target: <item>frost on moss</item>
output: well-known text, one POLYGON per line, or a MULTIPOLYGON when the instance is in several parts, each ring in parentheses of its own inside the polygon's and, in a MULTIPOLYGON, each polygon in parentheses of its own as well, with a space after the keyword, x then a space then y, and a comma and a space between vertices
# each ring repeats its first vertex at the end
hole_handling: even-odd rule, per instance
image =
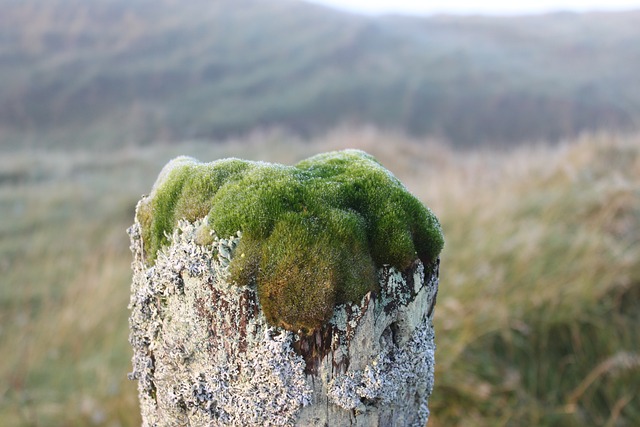
POLYGON ((443 245, 443 237, 437 218, 391 174, 371 156, 356 149, 317 155, 292 166, 231 159, 202 163, 188 157, 179 157, 165 166, 149 196, 140 203, 137 214, 142 230, 146 262, 152 264, 180 220, 194 221, 207 216, 210 230, 220 236, 230 236, 241 230, 242 237, 229 267, 231 279, 242 286, 255 279, 263 311, 270 323, 295 331, 312 331, 327 322, 336 304, 359 301, 366 293, 377 289, 376 268, 387 264, 403 270, 418 258, 428 265, 436 260, 443 245))

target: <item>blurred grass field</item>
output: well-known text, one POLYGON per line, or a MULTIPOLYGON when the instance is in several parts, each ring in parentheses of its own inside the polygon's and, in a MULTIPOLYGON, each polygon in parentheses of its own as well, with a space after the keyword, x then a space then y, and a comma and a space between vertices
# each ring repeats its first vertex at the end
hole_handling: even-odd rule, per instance
POLYGON ((136 385, 125 378, 131 367, 127 325, 131 259, 125 229, 132 223, 134 206, 141 194, 148 192, 162 166, 173 156, 187 154, 205 161, 228 156, 292 163, 318 152, 351 147, 371 152, 440 217, 446 238, 436 316, 437 350, 436 386, 430 404, 432 414, 429 426, 596 426, 640 426, 640 216, 640 136, 591 135, 555 146, 520 147, 507 151, 456 151, 431 141, 418 141, 369 129, 341 129, 309 142, 273 132, 217 143, 196 142, 121 149, 109 152, 28 149, 3 152, 0 162, 0 310, 0 424, 8 426, 139 426, 136 385))

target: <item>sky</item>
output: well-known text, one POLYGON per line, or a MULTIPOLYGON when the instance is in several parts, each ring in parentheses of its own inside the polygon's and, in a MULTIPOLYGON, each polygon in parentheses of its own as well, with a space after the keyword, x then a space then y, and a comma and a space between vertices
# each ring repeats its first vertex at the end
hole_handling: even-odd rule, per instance
POLYGON ((481 1, 477 0, 310 0, 313 2, 351 11, 368 14, 389 13, 416 14, 426 15, 440 13, 467 14, 496 14, 501 15, 539 13, 555 11, 623 10, 640 9, 640 0, 612 0, 608 1, 586 0, 530 0, 510 1, 488 0, 481 1))

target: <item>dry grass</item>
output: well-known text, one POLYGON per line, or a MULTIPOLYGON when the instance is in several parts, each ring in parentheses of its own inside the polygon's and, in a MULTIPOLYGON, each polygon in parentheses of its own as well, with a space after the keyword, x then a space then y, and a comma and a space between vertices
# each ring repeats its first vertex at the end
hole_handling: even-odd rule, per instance
POLYGON ((414 141, 369 129, 354 130, 341 129, 315 141, 298 141, 276 133, 256 134, 240 141, 126 149, 110 153, 23 151, 3 154, 0 160, 0 319, 0 414, 3 425, 85 425, 126 426, 139 424, 135 384, 126 380, 130 355, 127 336, 130 255, 125 230, 132 220, 134 204, 142 193, 148 191, 163 163, 180 153, 206 160, 230 156, 292 163, 318 152, 348 147, 361 148, 375 155, 436 213, 444 225, 446 244, 442 257, 441 286, 436 313, 438 343, 436 385, 432 401, 432 426, 471 425, 595 425, 628 426, 640 424, 640 405, 635 398, 639 390, 640 317, 637 307, 640 295, 640 137, 589 136, 557 147, 527 147, 508 152, 477 151, 457 152, 431 141, 414 141))

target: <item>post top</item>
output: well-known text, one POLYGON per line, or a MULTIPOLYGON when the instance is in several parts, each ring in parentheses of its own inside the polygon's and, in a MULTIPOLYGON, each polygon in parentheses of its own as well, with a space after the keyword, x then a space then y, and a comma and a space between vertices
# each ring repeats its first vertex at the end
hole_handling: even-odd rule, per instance
POLYGON ((178 157, 164 166, 149 196, 140 200, 135 219, 140 223, 146 263, 152 265, 180 220, 195 221, 207 217, 208 234, 224 237, 241 232, 242 237, 231 255, 230 279, 242 287, 255 282, 263 311, 270 323, 297 332, 310 332, 322 326, 331 316, 336 304, 360 301, 366 293, 377 289, 376 269, 389 264, 399 269, 408 268, 417 258, 428 264, 436 260, 444 244, 441 227, 435 215, 407 190, 397 178, 370 155, 360 150, 346 150, 317 155, 291 166, 229 158, 203 164, 189 157, 178 157))

